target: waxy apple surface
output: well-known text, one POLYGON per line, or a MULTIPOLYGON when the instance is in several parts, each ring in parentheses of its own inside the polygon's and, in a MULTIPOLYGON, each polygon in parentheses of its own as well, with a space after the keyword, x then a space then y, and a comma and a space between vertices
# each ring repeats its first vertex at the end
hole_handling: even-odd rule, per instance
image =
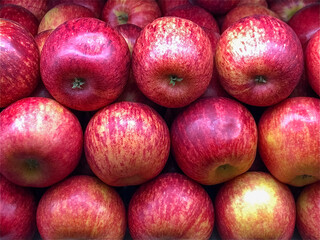
POLYGON ((117 102, 105 107, 92 117, 85 131, 85 139, 84 148, 88 163, 93 172, 104 182, 109 185, 116 186, 138 185, 151 179, 158 175, 164 167, 169 155, 170 147, 170 135, 169 130, 165 122, 155 110, 145 104, 132 102, 117 102))
POLYGON ((41 54, 40 67, 42 79, 46 87, 50 93, 57 101, 70 108, 82 111, 93 111, 107 105, 116 100, 122 92, 129 77, 130 57, 130 53, 126 42, 120 34, 103 21, 93 18, 80 18, 69 20, 58 27, 49 35, 43 47, 41 54))
POLYGON ((42 239, 110 239, 116 240, 124 238, 126 227, 126 215, 124 203, 117 192, 112 187, 108 186, 95 177, 83 175, 77 175, 64 180, 48 189, 41 198, 37 210, 37 226, 42 239))
POLYGON ((254 119, 250 112, 242 105, 234 100, 220 97, 212 97, 198 100, 187 107, 174 121, 171 127, 172 152, 175 159, 182 171, 191 178, 202 184, 211 185, 221 183, 245 172, 250 168, 256 156, 257 144, 257 127, 254 119))
POLYGON ((202 7, 214 14, 220 15, 224 15, 225 14, 233 8, 237 6, 239 4, 240 0, 192 0, 193 3, 202 7))
POLYGON ((185 176, 177 173, 165 173, 151 181, 142 185, 134 194, 130 201, 128 209, 128 225, 131 237, 135 239, 209 239, 213 230, 214 222, 214 210, 212 202, 208 194, 201 186, 185 176))
POLYGON ((293 98, 289 98, 276 105, 271 107, 264 112, 258 124, 258 131, 259 135, 258 146, 258 150, 264 163, 272 175, 282 182, 291 185, 300 187, 320 180, 320 99, 309 97, 297 97, 293 98))
POLYGON ((223 184, 218 192, 214 202, 216 223, 218 232, 222 239, 291 239, 294 231, 296 215, 296 211, 294 198, 288 186, 278 181, 268 173, 262 172, 256 172, 247 172, 223 184))
POLYGON ((139 36, 133 49, 132 58, 132 71, 138 87, 149 99, 164 107, 176 108, 186 106, 195 100, 203 94, 209 85, 212 76, 213 68, 213 53, 210 40, 205 32, 200 26, 189 20, 176 17, 163 17, 155 20, 144 28, 139 36))
POLYGON ((6 108, 0 114, 0 134, 0 172, 9 180, 18 185, 34 187, 47 187, 61 180, 71 173, 78 164, 82 152, 83 138, 83 133, 79 121, 70 111, 54 100, 48 98, 36 97, 29 97, 17 101, 6 108))
POLYGON ((1 45, 0 60, 0 66, 1 70, 0 75, 0 108, 6 107, 10 104, 24 97, 29 96, 36 87, 39 80, 39 53, 37 45, 31 33, 21 25, 13 21, 1 18, 0 19, 0 41, 1 45))
POLYGON ((250 105, 259 106, 268 106, 273 105, 288 97, 297 85, 303 72, 304 66, 303 52, 300 41, 292 29, 284 22, 274 17, 263 15, 256 15, 243 18, 239 20, 223 32, 217 46, 216 55, 216 64, 220 79, 221 84, 228 93, 240 101, 250 105))

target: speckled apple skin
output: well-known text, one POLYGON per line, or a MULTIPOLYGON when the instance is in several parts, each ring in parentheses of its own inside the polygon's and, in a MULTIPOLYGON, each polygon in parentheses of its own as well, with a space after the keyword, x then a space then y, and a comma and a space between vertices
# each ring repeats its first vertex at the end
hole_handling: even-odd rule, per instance
POLYGON ((282 182, 288 184, 295 186, 303 186, 320 180, 320 101, 318 98, 306 97, 296 97, 287 99, 276 105, 266 110, 263 114, 258 124, 258 131, 259 135, 258 142, 258 150, 265 165, 273 176, 282 182))
POLYGON ((37 226, 42 239, 113 239, 111 240, 123 239, 126 229, 126 212, 124 204, 117 192, 111 187, 105 184, 95 177, 84 175, 78 175, 69 178, 55 185, 46 191, 40 200, 37 211, 37 226))
POLYGON ((40 66, 41 76, 44 84, 50 93, 57 101, 70 108, 82 111, 93 111, 103 107, 114 101, 122 92, 129 77, 130 59, 130 54, 128 46, 126 42, 122 36, 103 21, 93 18, 77 18, 66 22, 58 27, 50 34, 45 43, 41 53, 40 66), (81 78, 84 83, 80 88, 73 88, 74 78, 81 78))
POLYGON ((1 4, 11 4, 18 5, 25 8, 35 15, 39 22, 42 18, 44 16, 48 9, 48 1, 46 0, 1 0, 1 4))
POLYGON ((304 67, 302 46, 297 36, 291 28, 284 22, 274 17, 263 15, 255 15, 243 18, 223 32, 217 47, 215 60, 221 83, 225 90, 231 95, 244 103, 256 106, 268 106, 273 105, 288 97, 297 85, 302 74, 304 67), (255 80, 257 76, 264 76, 265 82, 258 82, 255 80))
POLYGON ((217 229, 221 239, 291 239, 294 231, 296 215, 296 211, 294 198, 288 186, 278 181, 268 173, 262 172, 256 172, 247 172, 222 185, 218 192, 214 202, 216 223, 217 229))
POLYGON ((184 175, 177 173, 166 173, 143 185, 135 192, 129 204, 128 213, 128 225, 131 237, 134 239, 199 239, 209 239, 213 230, 214 224, 214 210, 212 201, 207 193, 202 186, 189 179, 184 175))
POLYGON ((31 33, 21 25, 13 21, 2 18, 0 20, 0 40, 1 44, 0 61, 0 66, 1 70, 0 75, 0 108, 3 108, 20 99, 29 96, 36 87, 40 77, 39 70, 39 61, 40 59, 37 45, 31 33))

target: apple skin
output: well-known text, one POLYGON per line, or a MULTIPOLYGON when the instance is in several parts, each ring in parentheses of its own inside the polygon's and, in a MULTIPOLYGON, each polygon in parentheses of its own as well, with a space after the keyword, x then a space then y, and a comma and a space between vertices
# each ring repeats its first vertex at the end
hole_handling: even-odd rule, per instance
POLYGON ((38 29, 38 33, 39 33, 43 31, 57 28, 58 26, 67 21, 73 19, 83 17, 89 17, 94 18, 95 16, 93 12, 89 9, 83 6, 77 4, 69 3, 63 3, 65 4, 61 4, 57 5, 49 10, 44 16, 40 22, 38 29))
POLYGON ((36 213, 37 205, 35 196, 31 189, 18 186, 9 181, 4 177, 0 175, 0 227, 0 238, 4 240, 28 239, 32 240, 36 230, 36 213))
POLYGON ((296 211, 294 198, 288 186, 278 181, 268 173, 251 171, 253 172, 247 172, 235 178, 228 182, 224 183, 218 191, 214 202, 216 223, 217 229, 221 239, 289 239, 293 236, 296 216, 296 211))
MULTIPOLYGON (((281 20, 288 22, 295 14, 297 12, 301 9, 308 5, 319 1, 317 0, 276 0, 269 3, 269 8, 280 16, 281 20)), ((303 21, 307 20, 307 18, 304 18, 303 21)))
POLYGON ((138 87, 145 96, 156 103, 164 107, 175 108, 183 107, 191 103, 203 94, 209 85, 213 72, 214 58, 210 40, 205 31, 197 24, 189 20, 177 17, 168 17, 170 16, 156 19, 142 30, 133 49, 132 58, 132 69, 134 77, 138 87))
POLYGON ((170 130, 171 136, 171 147, 174 158, 181 169, 186 175, 198 182, 205 185, 211 185, 221 183, 231 179, 238 175, 247 171, 251 166, 256 156, 258 135, 255 121, 252 115, 243 105, 236 101, 228 98, 218 97, 212 97, 198 100, 190 105, 174 119, 170 130))
POLYGON ((133 48, 133 47, 135 44, 136 40, 139 36, 142 29, 138 26, 133 24, 126 23, 128 24, 124 24, 118 25, 114 28, 124 37, 128 45, 130 53, 132 54, 133 48))
POLYGON ((320 63, 320 30, 318 30, 311 38, 308 43, 305 52, 305 59, 307 78, 310 85, 315 92, 320 96, 320 71, 319 67, 320 63))
POLYGON ((31 94, 36 87, 39 80, 39 53, 37 45, 31 33, 21 25, 11 20, 0 18, 0 43, 1 41, 0 64, 1 69, 0 76, 0 108, 3 108, 18 100, 31 94))
POLYGON ((103 21, 93 18, 78 18, 63 23, 52 32, 47 39, 42 49, 40 63, 40 69, 43 82, 50 93, 57 101, 70 108, 81 111, 93 111, 109 104, 117 99, 122 92, 129 77, 130 61, 130 54, 128 46, 124 38, 115 30, 103 21))
POLYGON ((10 4, 17 5, 23 7, 28 10, 40 21, 47 11, 48 7, 47 2, 47 0, 0 0, 0 5, 10 4))
POLYGON ((207 193, 201 185, 196 183, 184 175, 177 173, 165 173, 139 187, 132 197, 129 204, 128 211, 128 224, 130 235, 134 239, 209 239, 213 230, 214 222, 214 210, 212 201, 207 193))
POLYGON ((272 175, 282 182, 293 186, 300 187, 307 185, 320 180, 320 101, 318 98, 306 97, 295 97, 286 99, 278 104, 267 109, 262 115, 258 124, 258 131, 259 135, 258 146, 258 150, 264 163, 272 175))
POLYGON ((34 39, 38 46, 38 47, 40 54, 41 54, 43 47, 45 43, 45 42, 50 34, 51 34, 54 29, 48 29, 50 30, 46 30, 39 33, 35 35, 34 39))
POLYGON ((261 5, 250 4, 246 4, 244 5, 240 5, 236 7, 231 10, 226 14, 222 24, 221 31, 222 32, 226 30, 227 28, 240 19, 244 17, 250 16, 256 14, 260 14, 272 16, 278 18, 280 17, 274 12, 269 9, 268 8, 261 5))
POLYGON ((199 6, 195 5, 183 5, 174 8, 167 12, 165 16, 172 16, 184 18, 190 20, 194 22, 200 26, 205 28, 210 29, 220 34, 220 30, 218 24, 213 16, 213 15, 203 8, 199 6))
POLYGON ((93 172, 105 183, 112 186, 120 186, 137 185, 147 181, 158 175, 164 167, 169 155, 170 147, 170 135, 169 130, 165 122, 159 114, 153 109, 145 104, 132 102, 117 102, 105 107, 92 117, 85 131, 84 146, 86 157, 89 165, 93 172))
POLYGON ((18 185, 30 187, 47 187, 61 180, 71 173, 77 165, 81 156, 83 144, 83 133, 79 121, 70 111, 54 100, 48 98, 36 97, 29 97, 17 101, 6 108, 0 114, 0 119, 1 123, 0 130, 1 134, 0 139, 0 170, 2 175, 12 182, 18 185))
POLYGON ((174 0, 176 1, 168 0, 157 0, 157 2, 161 11, 163 16, 170 10, 176 7, 184 5, 191 5, 191 2, 188 0, 174 0))
POLYGON ((5 5, 1 5, 0 8, 0 18, 5 18, 16 22, 20 24, 24 27, 34 36, 37 34, 37 31, 39 23, 38 19, 28 10, 20 6, 11 4, 7 4, 5 5))
POLYGON ((196 5, 198 5, 203 8, 214 14, 223 15, 239 4, 240 0, 192 0, 192 2, 196 5))
POLYGON ((117 25, 129 23, 139 26, 140 28, 144 28, 144 27, 155 19, 161 17, 161 11, 156 1, 154 0, 134 0, 136 1, 128 0, 108 0, 105 4, 102 11, 101 19, 109 24, 113 27, 117 26, 117 25))
POLYGON ((296 12, 293 16, 288 23, 288 24, 295 32, 300 40, 303 47, 307 44, 308 40, 320 29, 319 21, 320 23, 320 3, 318 2, 316 3, 310 4, 296 12))
POLYGON ((240 0, 237 6, 249 4, 253 4, 263 6, 267 8, 268 8, 268 4, 266 0, 240 0))
POLYGON ((36 218, 37 218, 37 226, 42 239, 123 239, 126 228, 126 212, 124 204, 118 193, 112 187, 108 186, 95 177, 83 175, 76 175, 68 178, 49 188, 40 199, 38 206, 36 218))
POLYGON ((221 84, 228 93, 240 101, 250 105, 263 107, 273 105, 283 100, 289 96, 297 85, 303 72, 304 66, 304 60, 303 51, 299 40, 293 30, 284 22, 274 17, 265 15, 254 15, 243 18, 239 20, 223 32, 218 43, 215 60, 220 79, 221 84))
POLYGON ((297 215, 296 224, 298 231, 303 239, 313 240, 320 239, 320 231, 319 233, 320 225, 320 181, 317 182, 304 187, 300 193, 297 199, 296 203, 296 207, 297 215))

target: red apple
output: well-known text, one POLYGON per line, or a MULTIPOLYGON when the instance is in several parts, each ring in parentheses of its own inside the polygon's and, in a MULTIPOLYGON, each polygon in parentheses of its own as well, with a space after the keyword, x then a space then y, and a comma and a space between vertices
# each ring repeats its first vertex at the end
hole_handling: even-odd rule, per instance
POLYGON ((77 4, 71 3, 63 3, 65 4, 61 4, 57 5, 49 10, 44 16, 41 21, 38 28, 38 33, 40 33, 43 31, 57 28, 60 25, 65 22, 69 20, 78 18, 83 17, 95 17, 94 13, 89 9, 83 6, 77 4))
POLYGON ((306 75, 306 69, 305 67, 302 75, 300 79, 298 84, 290 95, 289 97, 317 97, 317 95, 310 85, 308 79, 308 78, 306 75))
POLYGON ((318 30, 311 38, 308 43, 305 51, 305 55, 306 71, 308 78, 307 78, 309 83, 314 91, 320 96, 320 67, 319 69, 320 63, 320 30, 318 30))
POLYGON ((1 69, 0 76, 0 108, 6 107, 10 104, 24 97, 29 96, 36 87, 39 80, 39 53, 37 45, 31 33, 21 25, 13 21, 1 18, 0 19, 0 42, 1 46, 0 59, 0 65, 1 69))
POLYGON ((317 3, 311 4, 297 11, 288 23, 290 27, 294 30, 300 40, 303 47, 307 44, 308 40, 320 29, 320 4, 319 2, 317 3))
POLYGON ((267 9, 268 7, 268 5, 267 0, 240 0, 237 6, 248 4, 254 4, 266 7, 267 9))
POLYGON ((159 6, 162 13, 162 15, 164 15, 170 10, 176 7, 184 5, 191 5, 191 2, 188 0, 173 0, 175 1, 169 0, 157 0, 157 2, 159 6))
POLYGON ((83 140, 83 133, 78 119, 67 109, 52 99, 39 97, 29 97, 17 101, 6 108, 0 114, 0 131, 2 134, 0 136, 0 172, 9 180, 18 185, 34 187, 47 187, 61 180, 71 173, 77 165, 81 156, 83 140))
POLYGON ((184 18, 190 20, 194 22, 200 26, 214 31, 220 34, 220 30, 218 24, 213 16, 207 11, 203 8, 195 5, 183 5, 174 8, 168 11, 165 16, 172 16, 184 18))
POLYGON ((246 4, 244 5, 240 5, 236 7, 231 10, 226 14, 222 24, 221 31, 222 32, 226 30, 227 28, 240 19, 249 16, 257 14, 267 15, 279 18, 279 16, 274 12, 269 9, 268 8, 261 5, 250 4, 246 4))
POLYGON ((319 1, 317 0, 276 0, 269 3, 269 8, 273 11, 278 14, 283 21, 288 22, 296 12, 308 5, 319 1))
POLYGON ((144 28, 147 24, 151 22, 155 19, 161 17, 161 11, 156 1, 154 0, 134 0, 136 1, 128 0, 108 0, 104 6, 102 12, 101 18, 113 27, 117 26, 117 25, 129 23, 139 26, 140 28, 144 28))
POLYGON ((259 132, 259 141, 258 149, 264 163, 272 175, 282 182, 294 186, 303 186, 320 180, 320 99, 309 97, 296 97, 287 99, 274 106, 271 107, 265 111, 260 119, 258 126, 259 132))
POLYGON ((88 162, 93 172, 104 182, 109 185, 116 186, 138 185, 151 179, 158 175, 163 168, 168 158, 170 149, 170 137, 169 130, 165 122, 155 110, 145 104, 132 102, 117 102, 102 109, 92 117, 86 129, 85 134, 84 148, 88 162))
POLYGON ((45 14, 48 8, 47 4, 47 0, 0 0, 0 5, 9 4, 19 5, 19 6, 23 7, 28 10, 40 21, 45 14))
POLYGON ((203 94, 209 85, 212 76, 213 68, 213 53, 210 40, 205 32, 200 26, 189 20, 176 17, 163 17, 155 20, 144 28, 141 33, 135 44, 132 55, 132 71, 138 87, 149 99, 164 107, 176 108, 186 106, 195 100, 203 94))
POLYGON ((20 24, 24 27, 34 36, 36 35, 39 23, 38 19, 28 10, 27 9, 17 5, 9 4, 5 4, 7 5, 0 5, 0 18, 5 18, 16 22, 20 24))
POLYGON ((47 39, 43 47, 41 54, 40 69, 43 82, 50 93, 56 100, 70 108, 82 111, 93 111, 109 104, 117 99, 122 92, 129 77, 130 59, 130 54, 128 46, 126 42, 119 32, 112 28, 103 21, 93 18, 78 18, 66 22, 54 30, 47 39))
POLYGON ((132 54, 133 47, 135 44, 136 40, 140 34, 140 33, 142 29, 136 25, 127 23, 128 24, 124 24, 118 25, 114 28, 119 31, 119 33, 123 36, 127 43, 131 54, 132 54))
POLYGON ((9 181, 1 175, 0 176, 0 238, 8 240, 25 239, 33 239, 36 229, 36 211, 37 205, 36 200, 34 194, 31 189, 26 188, 16 185, 9 181))
POLYGON ((256 156, 257 144, 257 127, 254 119, 250 112, 241 104, 232 99, 220 97, 213 97, 201 99, 188 106, 183 112, 176 117, 171 127, 171 144, 173 155, 179 166, 184 173, 191 178, 202 184, 209 185, 217 184, 231 179, 247 171, 251 166, 256 156))
POLYGON ((200 6, 214 14, 223 15, 239 4, 240 0, 192 0, 193 3, 200 6))
POLYGON ((253 172, 247 172, 222 185, 217 194, 214 205, 216 213, 216 219, 217 229, 221 239, 290 239, 293 235, 295 225, 296 213, 294 197, 288 187, 275 179, 268 173, 251 171, 253 172))
POLYGON ((208 194, 201 185, 194 182, 182 174, 176 173, 166 173, 149 182, 142 185, 134 194, 130 201, 128 209, 128 226, 132 239, 209 239, 213 230, 214 222, 214 210, 212 202, 208 194))
POLYGON ((37 226, 42 239, 115 239, 123 239, 126 228, 126 212, 124 204, 118 193, 112 188, 108 186, 95 177, 83 175, 70 177, 48 189, 41 198, 37 210, 37 226))
POLYGON ((296 225, 299 232, 303 240, 304 239, 313 240, 320 239, 320 230, 319 232, 320 226, 320 182, 318 182, 305 186, 299 195, 296 202, 297 218, 296 225))
POLYGON ((243 102, 250 105, 261 106, 268 106, 273 105, 288 97, 297 85, 303 72, 304 66, 303 51, 299 40, 293 30, 284 22, 274 17, 263 15, 254 15, 243 18, 239 20, 223 32, 217 46, 216 55, 216 64, 220 79, 221 84, 230 95, 243 102))
POLYGON ((34 38, 36 43, 37 43, 40 54, 41 54, 43 47, 45 43, 45 42, 50 34, 51 34, 54 29, 48 29, 50 30, 46 30, 41 32, 37 34, 36 34, 34 38))

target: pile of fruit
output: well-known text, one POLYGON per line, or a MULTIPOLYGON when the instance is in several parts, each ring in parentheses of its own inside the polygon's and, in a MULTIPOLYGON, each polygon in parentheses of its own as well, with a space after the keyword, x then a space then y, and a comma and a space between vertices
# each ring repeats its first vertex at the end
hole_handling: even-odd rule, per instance
POLYGON ((0 0, 0 239, 220 239, 320 239, 320 0, 53 0, 0 0))

